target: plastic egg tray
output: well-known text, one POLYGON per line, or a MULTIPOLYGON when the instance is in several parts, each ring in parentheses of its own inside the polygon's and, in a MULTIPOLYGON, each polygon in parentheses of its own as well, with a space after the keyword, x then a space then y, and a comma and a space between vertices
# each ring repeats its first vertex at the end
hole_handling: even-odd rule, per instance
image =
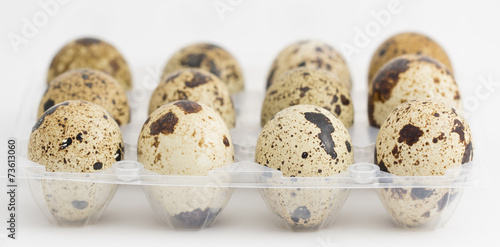
MULTIPOLYGON (((260 130, 260 109, 265 93, 246 91, 232 96, 238 117, 236 127, 230 130, 235 151, 235 163, 210 171, 207 176, 184 176, 160 175, 147 170, 136 159, 137 139, 143 123, 147 117, 149 98, 143 97, 139 100, 129 95, 130 104, 132 108, 132 122, 121 128, 125 144, 125 160, 115 163, 112 168, 90 174, 46 172, 44 166, 27 160, 27 141, 31 127, 35 122, 37 102, 30 102, 20 116, 19 125, 23 132, 19 150, 20 156, 21 178, 27 179, 36 203, 49 220, 60 225, 85 225, 97 222, 120 185, 136 185, 142 187, 154 212, 166 224, 176 229, 201 229, 211 226, 222 213, 231 197, 234 188, 249 188, 259 190, 272 215, 281 226, 292 231, 317 230, 328 227, 341 212, 342 207, 351 189, 371 189, 376 192, 397 226, 405 228, 433 229, 444 225, 453 213, 465 188, 478 186, 481 176, 477 159, 460 167, 448 170, 444 176, 414 177, 395 176, 381 171, 373 162, 375 142, 378 129, 369 126, 366 109, 367 92, 352 91, 355 110, 355 125, 349 129, 354 149, 355 161, 347 171, 331 177, 283 177, 281 172, 258 164, 254 162, 255 147, 260 130)), ((40 89, 34 90, 31 99, 39 99, 43 90, 40 84, 40 89)))

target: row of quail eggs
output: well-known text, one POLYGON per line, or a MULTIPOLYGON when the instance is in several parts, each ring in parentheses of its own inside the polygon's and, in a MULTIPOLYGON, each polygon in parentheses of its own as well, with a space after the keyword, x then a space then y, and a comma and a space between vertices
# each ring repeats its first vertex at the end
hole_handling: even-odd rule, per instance
MULTIPOLYGON (((471 129, 463 117, 459 88, 454 78, 450 60, 443 48, 427 36, 416 33, 400 33, 386 40, 373 55, 369 70, 368 116, 370 125, 380 129, 376 142, 374 161, 382 171, 398 176, 444 176, 447 170, 472 161, 473 151, 471 129)), ((302 41, 290 45, 281 51, 274 61, 268 74, 266 95, 262 108, 261 123, 263 128, 257 143, 255 161, 261 164, 279 170, 287 177, 323 177, 346 171, 348 166, 353 163, 353 153, 351 139, 347 130, 353 123, 354 116, 350 91, 352 85, 348 68, 341 55, 330 46, 320 41, 302 41)), ((416 226, 435 220, 446 206, 459 194, 457 190, 421 188, 392 188, 378 190, 379 195, 387 209, 397 223, 404 227, 416 226)), ((327 217, 321 213, 314 215, 305 212, 318 212, 319 204, 325 204, 321 201, 297 199, 297 191, 284 190, 279 194, 284 198, 269 207, 279 209, 276 213, 294 228, 313 228, 327 217), (305 204, 293 209, 286 206, 295 205, 298 200, 305 204)), ((331 193, 332 198, 326 198, 332 203, 337 195, 331 193)))
MULTIPOLYGON (((371 126, 380 128, 375 145, 374 163, 378 165, 382 171, 398 176, 444 176, 447 170, 458 167, 471 161, 473 156, 473 144, 470 127, 462 115, 461 95, 453 73, 453 69, 449 58, 444 49, 436 42, 423 34, 415 33, 401 33, 387 39, 375 52, 370 63, 368 82, 369 91, 368 100, 368 117, 371 126)), ((379 188, 378 193, 387 210, 399 226, 412 227, 436 221, 448 205, 454 203, 455 198, 460 194, 460 190, 428 188, 379 188)))
MULTIPOLYGON (((108 169, 115 163, 124 159, 125 149, 120 127, 130 122, 131 113, 126 91, 132 89, 131 71, 119 51, 105 41, 91 38, 82 38, 69 43, 57 53, 50 64, 47 80, 47 89, 43 95, 38 108, 37 121, 32 129, 27 155, 30 160, 45 166, 47 172, 91 173, 108 169)), ((220 47, 209 44, 194 44, 176 52, 167 63, 163 72, 162 80, 152 95, 149 106, 149 116, 144 124, 139 137, 137 151, 138 160, 147 169, 163 175, 207 175, 208 171, 234 162, 234 152, 228 128, 233 128, 235 124, 235 114, 231 94, 244 90, 244 82, 241 69, 232 55, 220 47)), ((83 212, 94 206, 88 199, 51 199, 56 189, 45 186, 44 195, 50 212, 63 222, 79 222, 90 215, 76 212, 83 212)), ((200 217, 199 211, 206 212, 206 208, 188 208, 194 203, 186 203, 186 208, 175 208, 177 216, 184 217, 186 221, 192 222, 192 217, 200 217)), ((88 187, 73 186, 75 196, 83 193, 79 190, 88 190, 88 187)), ((206 221, 202 216, 199 221, 206 221)))

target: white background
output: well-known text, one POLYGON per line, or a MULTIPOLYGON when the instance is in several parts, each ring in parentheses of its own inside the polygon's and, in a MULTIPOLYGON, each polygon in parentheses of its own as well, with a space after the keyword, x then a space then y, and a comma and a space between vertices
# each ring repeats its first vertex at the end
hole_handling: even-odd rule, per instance
POLYGON ((445 227, 434 231, 406 231, 395 227, 373 191, 363 190, 353 191, 333 227, 316 232, 300 233, 283 231, 273 222, 258 192, 251 190, 237 190, 226 209, 212 228, 194 232, 176 231, 164 226, 156 219, 139 187, 121 187, 99 223, 82 228, 63 228, 52 225, 41 215, 25 186, 19 189, 18 240, 10 242, 0 235, 0 245, 31 246, 137 246, 141 245, 162 246, 420 246, 500 246, 500 196, 499 163, 496 156, 499 146, 500 66, 499 1, 399 1, 399 12, 392 14, 387 24, 379 29, 372 28, 365 43, 356 45, 354 40, 359 31, 377 22, 372 12, 388 11, 388 1, 213 1, 70 1, 57 7, 49 18, 41 4, 50 1, 3 1, 0 5, 0 105, 1 109, 0 138, 1 165, 5 165, 6 138, 27 131, 16 128, 16 115, 37 103, 27 98, 45 82, 46 72, 53 55, 68 41, 83 36, 93 36, 105 39, 117 47, 135 70, 134 79, 137 88, 146 87, 150 77, 157 76, 167 59, 180 47, 199 41, 210 41, 226 48, 236 56, 244 70, 247 89, 263 90, 267 71, 274 57, 286 45, 297 40, 315 38, 326 41, 341 51, 348 60, 354 83, 354 91, 366 90, 367 71, 371 55, 386 38, 398 32, 411 30, 425 33, 437 40, 450 55, 473 130, 475 141, 475 157, 481 161, 485 175, 485 182, 480 188, 468 189, 454 216, 445 227), (24 19, 41 26, 34 32, 23 36, 24 19), (10 43, 9 36, 18 35, 26 39, 17 46, 10 43), (217 13, 213 3, 222 3, 231 8, 223 13, 217 13), (352 55, 340 48, 347 43, 358 48, 352 55), (492 81, 490 88, 480 81, 492 81))

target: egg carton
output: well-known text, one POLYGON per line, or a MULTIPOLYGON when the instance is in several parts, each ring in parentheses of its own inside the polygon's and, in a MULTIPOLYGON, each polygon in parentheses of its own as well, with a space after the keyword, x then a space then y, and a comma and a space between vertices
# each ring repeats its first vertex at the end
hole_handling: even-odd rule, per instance
MULTIPOLYGON (((323 229, 333 223, 352 189, 374 189, 396 225, 405 228, 433 229, 444 225, 458 204, 465 188, 478 186, 481 179, 481 170, 477 159, 461 166, 448 170, 444 176, 397 176, 381 171, 373 161, 377 128, 369 127, 366 110, 366 92, 353 91, 356 121, 353 127, 349 128, 355 156, 353 164, 349 166, 348 171, 329 177, 284 177, 280 171, 255 163, 254 158, 257 139, 260 132, 260 109, 264 96, 263 92, 246 91, 232 96, 237 115, 236 127, 230 130, 235 152, 235 163, 210 171, 207 176, 187 176, 161 175, 145 169, 137 160, 137 141, 141 127, 147 116, 147 100, 131 101, 132 111, 131 124, 121 127, 126 149, 124 160, 115 163, 112 168, 93 173, 73 173, 47 172, 44 166, 27 160, 27 151, 29 132, 25 132, 19 147, 19 162, 22 178, 27 180, 35 201, 43 213, 50 221, 60 225, 85 225, 97 222, 120 185, 137 185, 142 187, 154 212, 166 224, 176 229, 200 229, 208 227, 215 222, 227 204, 235 188, 257 188, 274 218, 282 227, 294 231, 307 231, 323 229)), ((27 131, 36 120, 36 103, 25 109, 34 109, 21 113, 19 122, 27 131)), ((41 90, 33 90, 35 94, 40 94, 41 90)))

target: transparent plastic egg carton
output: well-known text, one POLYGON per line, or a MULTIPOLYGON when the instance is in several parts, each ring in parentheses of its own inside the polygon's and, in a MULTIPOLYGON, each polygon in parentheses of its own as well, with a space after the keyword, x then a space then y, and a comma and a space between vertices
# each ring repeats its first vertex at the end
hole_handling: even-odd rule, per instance
MULTIPOLYGON (((258 190, 278 225, 292 231, 311 231, 327 228, 341 212, 342 207, 352 189, 371 189, 379 196, 389 215, 399 227, 406 228, 433 229, 444 225, 453 213, 465 188, 476 187, 481 179, 481 170, 477 159, 459 167, 448 170, 444 176, 412 177, 395 176, 381 171, 373 162, 376 135, 379 130, 369 126, 366 114, 366 92, 353 92, 352 97, 355 101, 355 125, 349 129, 354 149, 355 161, 345 172, 329 177, 283 177, 282 172, 254 163, 255 147, 260 130, 260 109, 265 93, 248 91, 232 95, 237 114, 236 128, 230 130, 235 151, 235 163, 210 171, 207 176, 186 176, 160 175, 145 169, 136 159, 137 139, 143 123, 147 117, 148 97, 134 103, 134 97, 129 97, 132 113, 132 122, 121 128, 125 144, 125 159, 114 164, 112 168, 88 174, 46 172, 44 166, 27 160, 27 140, 31 126, 35 121, 37 101, 27 107, 33 111, 24 111, 19 120, 25 130, 19 149, 22 177, 28 180, 35 201, 46 217, 56 224, 81 226, 97 222, 120 184, 141 186, 158 218, 174 229, 203 229, 215 223, 230 199, 234 188, 249 188, 258 190)), ((32 96, 37 100, 40 96, 41 89, 32 96)))

